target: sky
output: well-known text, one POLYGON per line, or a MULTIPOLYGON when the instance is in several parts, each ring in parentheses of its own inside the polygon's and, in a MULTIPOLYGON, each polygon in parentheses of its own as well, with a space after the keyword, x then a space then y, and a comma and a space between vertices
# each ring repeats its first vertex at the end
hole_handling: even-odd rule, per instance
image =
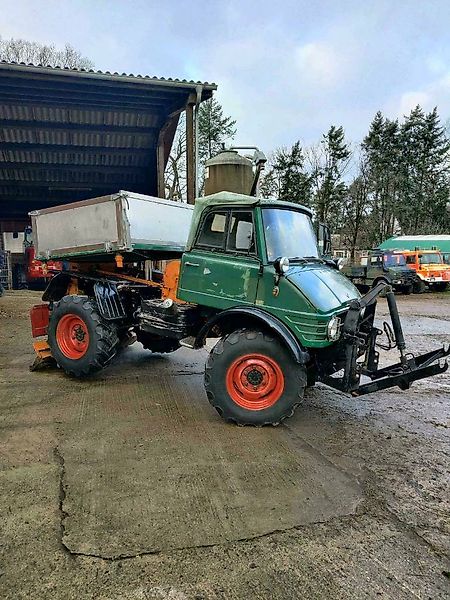
POLYGON ((349 141, 357 144, 364 136, 375 113, 380 110, 390 118, 400 118, 419 102, 426 111, 436 106, 443 122, 450 118, 450 2, 446 0, 422 1, 396 0, 315 0, 258 0, 189 0, 0 0, 0 34, 2 38, 18 37, 62 47, 68 42, 94 61, 96 69, 215 82, 218 86, 217 97, 227 114, 237 120, 236 144, 255 145, 267 153, 279 146, 292 144, 299 139, 306 145, 315 143, 331 125, 343 126, 349 141))

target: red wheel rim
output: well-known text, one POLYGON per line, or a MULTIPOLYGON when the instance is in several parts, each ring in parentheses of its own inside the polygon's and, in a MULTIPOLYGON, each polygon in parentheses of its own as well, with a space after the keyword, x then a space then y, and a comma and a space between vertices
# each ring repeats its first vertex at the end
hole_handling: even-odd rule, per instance
POLYGON ((234 361, 228 369, 226 376, 226 385, 228 393, 234 402, 241 407, 250 410, 263 410, 272 406, 278 401, 284 390, 284 378, 282 370, 276 361, 264 355, 258 354, 248 354, 240 357, 234 361))
POLYGON ((89 346, 89 333, 85 322, 78 316, 74 314, 66 314, 59 321, 56 330, 56 340, 61 351, 67 358, 74 360, 79 359, 85 355, 89 346))

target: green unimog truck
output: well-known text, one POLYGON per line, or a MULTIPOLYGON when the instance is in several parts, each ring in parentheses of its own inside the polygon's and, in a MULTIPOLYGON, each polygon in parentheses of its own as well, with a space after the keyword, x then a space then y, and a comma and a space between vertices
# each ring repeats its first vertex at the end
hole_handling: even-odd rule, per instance
POLYGON ((364 292, 382 282, 391 286, 394 290, 405 294, 409 294, 413 291, 417 278, 416 274, 407 266, 405 258, 400 254, 389 251, 383 251, 377 249, 368 251, 367 256, 361 259, 359 264, 347 264, 341 270, 355 285, 359 290, 364 292))
POLYGON ((278 424, 300 405, 306 387, 318 381, 356 396, 395 386, 407 389, 412 381, 446 371, 448 365, 437 360, 450 354, 444 347, 421 356, 407 354, 394 294, 386 282, 380 282, 364 296, 331 262, 321 258, 308 208, 295 204, 224 192, 198 199, 193 210, 188 205, 124 193, 33 213, 37 258, 63 260, 66 268, 52 279, 40 304, 32 310, 31 319, 38 362, 53 360, 71 376, 87 377, 109 364, 123 345, 136 339, 152 352, 175 352, 181 345, 193 349, 202 348, 209 337, 218 339, 207 359, 204 382, 207 398, 225 420, 241 424, 278 424), (393 326, 385 325, 389 345, 399 348, 400 362, 383 368, 378 365, 382 331, 373 324, 378 296, 383 292, 386 296, 393 326))

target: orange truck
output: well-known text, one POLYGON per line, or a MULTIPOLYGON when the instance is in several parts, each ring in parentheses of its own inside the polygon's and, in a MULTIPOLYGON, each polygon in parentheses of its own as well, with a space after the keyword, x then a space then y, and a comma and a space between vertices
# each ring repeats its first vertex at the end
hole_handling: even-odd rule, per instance
POLYGON ((424 250, 416 249, 414 250, 403 250, 395 252, 405 256, 407 266, 416 272, 418 276, 416 292, 421 292, 428 288, 430 291, 447 291, 450 281, 450 265, 445 263, 443 256, 438 250, 424 250))

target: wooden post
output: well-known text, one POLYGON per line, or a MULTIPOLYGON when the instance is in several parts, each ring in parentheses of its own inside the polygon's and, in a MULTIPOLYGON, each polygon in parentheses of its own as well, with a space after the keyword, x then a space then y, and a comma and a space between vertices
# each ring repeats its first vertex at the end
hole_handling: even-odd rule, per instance
POLYGON ((195 99, 194 102, 189 101, 186 107, 186 158, 187 180, 187 202, 190 204, 194 204, 195 198, 195 178, 196 174, 195 163, 194 132, 194 111, 195 99))
POLYGON ((165 128, 163 126, 158 137, 156 162, 157 160, 157 189, 158 197, 165 198, 165 185, 164 174, 165 170, 164 141, 165 128))

